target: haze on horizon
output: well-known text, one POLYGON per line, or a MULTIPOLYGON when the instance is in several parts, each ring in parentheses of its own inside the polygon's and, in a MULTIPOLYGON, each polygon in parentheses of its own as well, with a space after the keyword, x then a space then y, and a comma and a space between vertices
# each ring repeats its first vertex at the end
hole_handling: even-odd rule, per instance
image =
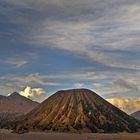
POLYGON ((45 98, 60 89, 79 88, 88 88, 97 92, 106 99, 111 98, 115 99, 118 98, 132 99, 135 103, 140 100, 140 60, 140 39, 140 0, 69 0, 9 0, 0 0, 0 41, 1 45, 0 50, 0 94, 7 95, 12 92, 17 91, 26 97, 30 96, 33 100, 41 101, 40 96, 45 98))

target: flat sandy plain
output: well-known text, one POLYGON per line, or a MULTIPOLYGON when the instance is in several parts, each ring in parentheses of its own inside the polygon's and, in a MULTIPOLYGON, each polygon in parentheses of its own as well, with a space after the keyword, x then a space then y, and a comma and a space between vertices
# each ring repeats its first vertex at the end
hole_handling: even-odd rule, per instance
POLYGON ((112 134, 75 134, 69 133, 71 134, 67 133, 50 133, 36 132, 32 132, 24 134, 14 134, 9 132, 11 131, 4 130, 0 130, 0 140, 140 140, 140 133, 128 133, 112 134))

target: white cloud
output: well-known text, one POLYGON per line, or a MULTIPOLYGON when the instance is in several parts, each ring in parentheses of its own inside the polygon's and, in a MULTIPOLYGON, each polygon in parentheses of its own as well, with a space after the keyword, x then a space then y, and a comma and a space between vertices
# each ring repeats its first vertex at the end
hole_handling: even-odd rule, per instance
POLYGON ((36 88, 26 87, 24 90, 19 92, 21 95, 26 97, 30 99, 35 101, 40 102, 44 101, 48 96, 43 88, 36 88))
POLYGON ((27 52, 25 53, 21 56, 20 57, 17 53, 14 57, 8 58, 6 60, 2 61, 0 61, 2 63, 7 64, 13 67, 14 68, 20 68, 25 65, 38 58, 38 54, 31 52, 27 52))
POLYGON ((75 83, 74 86, 76 88, 83 88, 84 86, 84 84, 82 83, 75 83))
POLYGON ((11 58, 7 59, 6 61, 3 61, 7 64, 10 64, 11 65, 15 68, 19 68, 28 63, 28 61, 16 58, 11 58))

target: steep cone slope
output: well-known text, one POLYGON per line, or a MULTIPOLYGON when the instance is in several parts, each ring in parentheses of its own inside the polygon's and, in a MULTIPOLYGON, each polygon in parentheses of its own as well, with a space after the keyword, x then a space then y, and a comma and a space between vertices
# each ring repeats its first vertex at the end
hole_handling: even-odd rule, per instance
POLYGON ((25 129, 34 130, 32 129, 47 131, 49 130, 54 131, 69 131, 76 132, 74 131, 89 132, 116 132, 127 131, 131 132, 136 131, 140 126, 140 122, 129 116, 103 99, 95 93, 89 90, 85 89, 72 89, 74 90, 59 91, 57 92, 46 100, 32 111, 25 116, 24 120, 17 124, 16 128, 17 132, 25 129))

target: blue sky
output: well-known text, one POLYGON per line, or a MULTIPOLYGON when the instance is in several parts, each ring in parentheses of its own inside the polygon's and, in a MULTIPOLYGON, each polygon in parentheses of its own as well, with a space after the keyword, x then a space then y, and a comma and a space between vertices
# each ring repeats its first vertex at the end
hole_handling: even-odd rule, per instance
POLYGON ((0 0, 0 66, 0 93, 5 95, 14 91, 21 91, 28 86, 35 88, 41 88, 49 95, 60 89, 77 88, 89 88, 97 92, 104 97, 121 95, 122 96, 139 96, 140 90, 140 79, 139 81, 140 73, 140 39, 140 0, 69 0, 9 0, 0 0))

